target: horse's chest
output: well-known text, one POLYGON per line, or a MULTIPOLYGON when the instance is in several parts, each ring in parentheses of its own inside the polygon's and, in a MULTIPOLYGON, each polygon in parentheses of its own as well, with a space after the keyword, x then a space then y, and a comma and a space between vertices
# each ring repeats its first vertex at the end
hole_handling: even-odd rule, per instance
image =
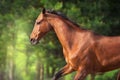
MULTIPOLYGON (((68 62, 74 69, 78 69, 78 68, 81 62, 80 58, 78 58, 77 56, 73 58, 69 58, 68 61, 68 62)), ((73 56, 74 56, 74 55, 73 54, 73 56)))
POLYGON ((64 56, 67 63, 71 65, 71 67, 75 68, 73 69, 78 69, 80 65, 83 65, 81 64, 85 63, 86 59, 85 61, 86 56, 83 52, 79 51, 73 51, 75 52, 69 51, 64 50, 64 56))
POLYGON ((85 58, 80 57, 80 55, 75 54, 73 55, 67 55, 69 56, 64 58, 66 58, 66 62, 71 65, 72 68, 73 66, 73 69, 77 70, 79 67, 80 66, 84 63, 85 63, 85 58))
POLYGON ((87 56, 89 52, 89 48, 83 44, 80 45, 76 47, 75 45, 72 49, 68 49, 68 50, 64 48, 64 55, 67 63, 71 65, 73 67, 77 69, 79 66, 83 65, 87 62, 86 59, 87 61, 87 56))

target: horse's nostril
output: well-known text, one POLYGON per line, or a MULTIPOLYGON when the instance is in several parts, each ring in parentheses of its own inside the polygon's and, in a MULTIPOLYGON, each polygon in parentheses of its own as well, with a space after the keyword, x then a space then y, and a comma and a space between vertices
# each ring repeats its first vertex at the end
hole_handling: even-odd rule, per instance
POLYGON ((30 39, 31 42, 33 39, 30 39))
POLYGON ((31 44, 37 44, 38 42, 36 39, 32 38, 30 40, 31 44))
POLYGON ((35 39, 31 38, 30 41, 33 42, 34 42, 35 39))

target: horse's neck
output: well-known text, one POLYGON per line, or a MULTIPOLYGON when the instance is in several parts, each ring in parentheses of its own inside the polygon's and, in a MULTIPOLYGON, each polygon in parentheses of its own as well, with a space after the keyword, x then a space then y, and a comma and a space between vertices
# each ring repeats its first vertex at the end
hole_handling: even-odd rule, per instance
POLYGON ((64 48, 69 48, 70 49, 74 41, 73 41, 77 32, 76 30, 78 30, 73 26, 74 25, 66 20, 62 20, 58 18, 54 18, 56 19, 52 19, 50 22, 53 27, 53 28, 56 33, 59 40, 64 48))

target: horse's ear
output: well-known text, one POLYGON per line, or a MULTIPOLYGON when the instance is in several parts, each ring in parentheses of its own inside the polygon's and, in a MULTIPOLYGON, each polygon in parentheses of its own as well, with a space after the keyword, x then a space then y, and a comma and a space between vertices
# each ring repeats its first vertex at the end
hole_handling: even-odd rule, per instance
POLYGON ((42 14, 45 14, 46 10, 44 7, 42 10, 42 14))

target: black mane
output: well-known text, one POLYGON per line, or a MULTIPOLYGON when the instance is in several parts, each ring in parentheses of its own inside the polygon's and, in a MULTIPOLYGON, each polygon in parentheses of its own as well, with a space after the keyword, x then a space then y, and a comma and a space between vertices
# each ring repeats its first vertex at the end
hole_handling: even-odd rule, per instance
POLYGON ((71 20, 64 14, 58 11, 52 10, 47 10, 48 13, 54 14, 60 16, 65 19, 70 21, 72 23, 78 27, 80 26, 71 20))

